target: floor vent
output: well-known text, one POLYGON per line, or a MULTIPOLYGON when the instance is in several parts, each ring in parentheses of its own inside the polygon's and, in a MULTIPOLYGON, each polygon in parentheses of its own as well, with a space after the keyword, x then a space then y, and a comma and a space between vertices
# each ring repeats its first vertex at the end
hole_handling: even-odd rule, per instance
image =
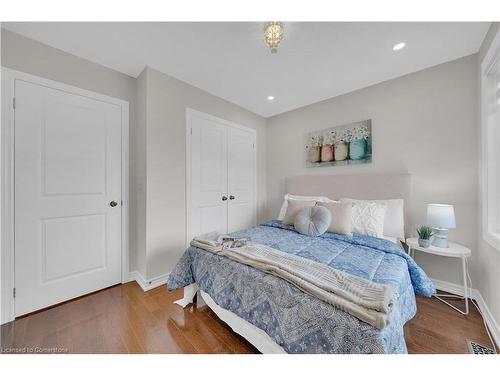
POLYGON ((492 348, 483 346, 475 342, 468 340, 467 339, 467 343, 469 350, 470 354, 481 354, 479 355, 486 354, 495 354, 493 349, 492 348))

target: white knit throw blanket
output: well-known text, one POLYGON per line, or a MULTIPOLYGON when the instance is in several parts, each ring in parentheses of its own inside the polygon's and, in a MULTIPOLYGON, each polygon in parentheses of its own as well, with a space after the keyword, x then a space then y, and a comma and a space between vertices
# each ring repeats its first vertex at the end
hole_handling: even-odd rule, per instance
POLYGON ((222 235, 216 232, 212 232, 202 236, 196 237, 191 241, 191 245, 231 259, 284 279, 303 291, 336 307, 381 330, 389 323, 389 316, 394 303, 394 294, 391 287, 373 282, 330 267, 324 264, 290 254, 256 243, 248 243, 241 247, 232 247, 222 246, 222 235))

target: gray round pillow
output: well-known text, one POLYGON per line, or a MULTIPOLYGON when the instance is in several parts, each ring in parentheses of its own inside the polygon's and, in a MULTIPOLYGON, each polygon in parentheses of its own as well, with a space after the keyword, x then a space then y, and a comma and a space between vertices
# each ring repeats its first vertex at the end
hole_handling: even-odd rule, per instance
POLYGON ((331 221, 331 215, 330 211, 326 208, 321 206, 314 206, 302 209, 296 216, 294 222, 295 229, 300 233, 305 235, 312 236, 318 236, 326 232, 330 225, 331 221))

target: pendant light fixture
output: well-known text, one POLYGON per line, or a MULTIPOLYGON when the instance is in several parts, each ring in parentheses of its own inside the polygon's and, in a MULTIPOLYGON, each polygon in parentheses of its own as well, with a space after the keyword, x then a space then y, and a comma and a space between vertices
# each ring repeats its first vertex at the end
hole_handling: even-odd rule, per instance
POLYGON ((277 49, 284 36, 284 30, 283 26, 281 22, 274 21, 266 24, 264 28, 265 40, 270 49, 271 53, 277 53, 277 49))

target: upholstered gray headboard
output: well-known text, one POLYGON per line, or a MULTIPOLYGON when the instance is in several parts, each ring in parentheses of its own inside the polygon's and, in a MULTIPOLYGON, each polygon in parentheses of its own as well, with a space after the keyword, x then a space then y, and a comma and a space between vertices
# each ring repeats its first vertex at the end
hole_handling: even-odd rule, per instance
POLYGON ((291 194, 304 195, 317 195, 326 196, 332 199, 338 199, 344 197, 358 199, 384 199, 403 198, 405 202, 405 230, 408 231, 412 226, 410 220, 411 216, 409 210, 410 206, 411 186, 411 178, 409 174, 362 174, 342 175, 337 174, 333 175, 309 175, 289 177, 286 181, 286 192, 291 194))

